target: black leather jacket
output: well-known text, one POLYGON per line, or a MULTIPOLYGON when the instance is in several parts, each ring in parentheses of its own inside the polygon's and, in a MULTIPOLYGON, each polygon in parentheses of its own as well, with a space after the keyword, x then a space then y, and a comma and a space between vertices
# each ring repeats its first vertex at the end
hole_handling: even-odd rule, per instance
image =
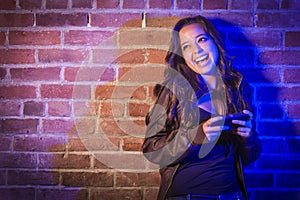
MULTIPOLYGON (((171 125, 166 123, 166 110, 170 109, 169 106, 172 95, 169 89, 165 88, 160 90, 156 103, 158 106, 149 113, 146 119, 147 126, 146 137, 143 146, 143 152, 145 157, 152 162, 160 165, 161 182, 157 200, 165 200, 167 192, 172 182, 173 177, 180 164, 183 160, 188 159, 192 156, 198 155, 201 145, 196 146, 192 144, 194 137, 196 133, 205 138, 202 128, 193 129, 189 128, 180 122, 183 108, 179 105, 185 103, 185 100, 180 102, 172 109, 176 109, 176 111, 170 111, 176 113, 178 120, 174 120, 171 125)), ((238 182, 241 190, 246 198, 247 196, 243 175, 243 166, 255 161, 260 155, 262 147, 261 143, 255 130, 255 123, 253 119, 253 126, 251 136, 246 139, 236 135, 236 137, 229 139, 234 141, 231 144, 235 150, 234 152, 236 173, 238 182)), ((243 82, 243 98, 247 100, 248 107, 247 109, 253 112, 252 104, 251 102, 252 96, 251 87, 243 82)), ((200 114, 199 121, 200 127, 208 118, 201 118, 200 114)), ((201 109, 190 104, 185 106, 190 107, 189 109, 201 109)))

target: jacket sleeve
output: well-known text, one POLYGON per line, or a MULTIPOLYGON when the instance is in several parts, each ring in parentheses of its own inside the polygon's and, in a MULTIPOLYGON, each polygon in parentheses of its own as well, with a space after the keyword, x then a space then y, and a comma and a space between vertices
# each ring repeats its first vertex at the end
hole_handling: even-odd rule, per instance
POLYGON ((238 147, 238 154, 240 155, 242 162, 244 165, 248 165, 257 160, 259 157, 261 153, 262 149, 262 143, 258 136, 256 129, 256 120, 255 122, 256 116, 255 111, 254 111, 252 103, 253 94, 252 89, 248 84, 244 83, 242 93, 244 99, 245 99, 247 108, 246 109, 250 110, 254 115, 253 114, 252 127, 251 136, 248 138, 242 140, 238 147))
POLYGON ((194 108, 189 108, 190 104, 182 105, 185 108, 178 108, 181 107, 177 104, 174 108, 170 108, 169 103, 170 105, 171 98, 173 98, 168 89, 163 89, 159 95, 155 105, 147 117, 146 123, 147 123, 146 135, 145 140, 142 147, 144 155, 148 160, 154 163, 158 164, 162 167, 179 163, 198 155, 199 150, 200 146, 193 145, 193 139, 196 135, 205 138, 203 131, 197 126, 194 128, 186 128, 186 126, 180 126, 178 121, 180 121, 182 109, 192 109, 194 108), (167 113, 171 112, 178 112, 178 120, 168 126, 167 119, 167 113), (170 110, 167 109, 176 109, 176 111, 170 110))

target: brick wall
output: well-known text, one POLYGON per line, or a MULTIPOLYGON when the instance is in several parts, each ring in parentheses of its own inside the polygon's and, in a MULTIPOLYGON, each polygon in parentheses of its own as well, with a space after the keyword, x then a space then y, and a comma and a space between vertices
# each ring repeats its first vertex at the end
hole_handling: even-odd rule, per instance
POLYGON ((161 80, 164 55, 168 46, 170 29, 179 17, 201 14, 212 19, 221 32, 229 52, 235 57, 234 64, 240 70, 255 89, 254 101, 257 107, 257 127, 264 146, 261 158, 254 164, 246 168, 246 179, 251 199, 300 199, 299 173, 300 157, 299 147, 300 143, 300 86, 300 2, 295 0, 152 0, 4 0, 0 4, 0 116, 0 200, 77 199, 91 200, 100 199, 133 199, 150 200, 155 199, 159 183, 159 175, 140 153, 140 149, 145 128, 144 117, 153 102, 152 90, 155 82, 161 80), (147 28, 141 28, 141 12, 147 12, 147 28))

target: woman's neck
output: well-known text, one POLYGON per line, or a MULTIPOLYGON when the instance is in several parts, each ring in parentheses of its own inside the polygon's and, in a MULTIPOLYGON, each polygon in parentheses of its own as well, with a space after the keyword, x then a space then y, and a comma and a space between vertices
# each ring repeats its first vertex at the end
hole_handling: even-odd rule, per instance
POLYGON ((202 75, 203 78, 206 83, 209 90, 212 91, 210 90, 215 90, 217 86, 217 79, 216 75, 202 75))

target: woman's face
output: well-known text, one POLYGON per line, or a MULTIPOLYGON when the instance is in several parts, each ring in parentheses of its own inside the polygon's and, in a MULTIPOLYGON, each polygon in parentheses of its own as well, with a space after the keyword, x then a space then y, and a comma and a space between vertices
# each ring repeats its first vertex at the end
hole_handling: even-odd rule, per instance
POLYGON ((199 25, 195 23, 196 24, 185 25, 179 32, 179 36, 181 48, 184 60, 190 69, 199 74, 204 75, 216 75, 216 63, 218 62, 219 56, 218 48, 213 40, 199 25))

